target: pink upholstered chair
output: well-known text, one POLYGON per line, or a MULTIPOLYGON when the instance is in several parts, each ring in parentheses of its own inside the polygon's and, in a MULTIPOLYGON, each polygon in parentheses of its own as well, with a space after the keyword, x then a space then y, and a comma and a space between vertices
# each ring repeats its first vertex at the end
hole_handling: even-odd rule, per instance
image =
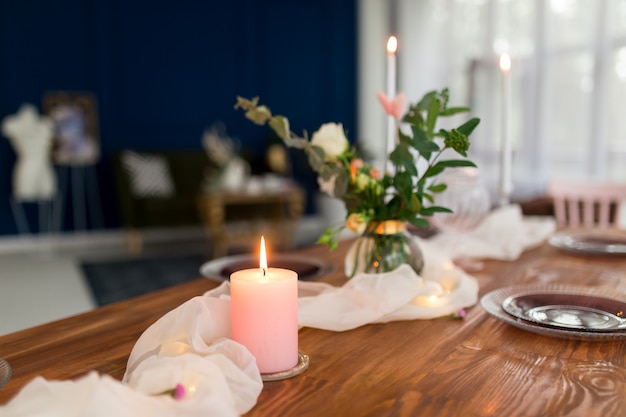
POLYGON ((597 227, 601 228, 616 227, 619 223, 620 207, 626 200, 626 184, 617 184, 586 182, 580 182, 569 180, 552 180, 548 186, 548 195, 553 199, 555 215, 558 227, 597 227))

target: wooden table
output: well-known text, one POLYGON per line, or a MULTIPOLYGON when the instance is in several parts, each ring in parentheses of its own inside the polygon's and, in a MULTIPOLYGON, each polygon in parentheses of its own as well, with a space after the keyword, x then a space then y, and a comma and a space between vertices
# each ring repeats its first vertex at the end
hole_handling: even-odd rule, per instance
POLYGON ((244 192, 231 192, 215 191, 203 194, 198 199, 199 213, 207 233, 211 239, 213 247, 212 258, 218 258, 226 255, 229 247, 238 245, 245 246, 258 246, 259 235, 265 235, 274 246, 287 250, 294 249, 294 232, 303 212, 305 203, 305 193, 300 187, 293 185, 281 190, 271 191, 262 191, 254 193, 244 192), (234 223, 239 221, 238 228, 234 223))
MULTIPOLYGON (((310 368, 300 375, 283 381, 266 382, 257 403, 248 416, 586 416, 626 416, 626 340, 607 342, 590 342, 563 340, 534 334, 501 322, 476 305, 468 310, 466 319, 421 320, 369 325, 350 331, 339 333, 307 328, 300 330, 300 349, 310 355, 310 368)), ((140 334, 157 319, 189 298, 214 287, 216 283, 206 279, 194 281, 55 322, 0 337, 0 355, 13 365, 13 377, 0 391, 0 403, 4 403, 37 374, 53 380, 77 377, 92 369, 121 379, 129 353, 140 334)), ((526 252, 515 262, 488 261, 482 271, 474 273, 481 285, 480 294, 515 283, 552 282, 580 283, 625 288, 626 259, 622 257, 586 257, 566 253, 545 245, 526 252)), ((322 280, 336 284, 344 282, 341 266, 346 246, 330 254, 325 247, 308 248, 300 254, 331 259, 338 268, 322 280)))

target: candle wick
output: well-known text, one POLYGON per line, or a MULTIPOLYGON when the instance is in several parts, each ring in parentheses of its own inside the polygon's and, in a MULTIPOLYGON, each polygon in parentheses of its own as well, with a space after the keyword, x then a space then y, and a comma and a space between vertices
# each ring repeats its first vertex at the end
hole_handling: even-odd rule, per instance
POLYGON ((264 278, 266 275, 266 271, 267 273, 266 269, 267 268, 262 268, 264 278))

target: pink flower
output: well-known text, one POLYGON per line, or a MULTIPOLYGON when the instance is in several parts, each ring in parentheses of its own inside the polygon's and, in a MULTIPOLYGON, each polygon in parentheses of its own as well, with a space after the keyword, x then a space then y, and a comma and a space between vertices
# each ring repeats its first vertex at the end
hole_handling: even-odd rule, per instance
POLYGON ((358 158, 356 159, 355 159, 350 162, 354 167, 358 169, 359 168, 363 167, 364 163, 362 159, 358 158))
POLYGON ((401 119, 404 107, 405 97, 404 93, 401 93, 395 97, 391 100, 382 92, 378 91, 377 96, 385 111, 388 115, 392 116, 396 119, 401 119))
POLYGON ((453 318, 458 318, 462 319, 466 317, 466 311, 462 308, 461 308, 454 313, 452 315, 453 318))
POLYGON ((372 168, 369 173, 370 176, 376 180, 381 180, 382 178, 382 176, 381 171, 375 168, 372 168))
POLYGON ((173 395, 174 399, 179 400, 184 398, 186 394, 186 391, 185 386, 179 383, 175 387, 173 395))
POLYGON ((172 397, 177 400, 179 400, 184 399, 186 395, 186 391, 185 386, 179 383, 177 384, 176 384, 175 388, 166 390, 160 393, 160 395, 168 395, 172 397))

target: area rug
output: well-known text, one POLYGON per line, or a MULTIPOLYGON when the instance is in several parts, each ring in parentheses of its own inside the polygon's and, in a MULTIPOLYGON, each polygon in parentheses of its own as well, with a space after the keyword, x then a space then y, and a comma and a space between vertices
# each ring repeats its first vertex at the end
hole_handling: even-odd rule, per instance
POLYGON ((105 305, 120 301, 202 277, 200 270, 201 265, 206 261, 204 256, 197 254, 176 257, 164 256, 149 258, 133 259, 104 262, 82 262, 81 267, 95 300, 99 306, 105 305))

